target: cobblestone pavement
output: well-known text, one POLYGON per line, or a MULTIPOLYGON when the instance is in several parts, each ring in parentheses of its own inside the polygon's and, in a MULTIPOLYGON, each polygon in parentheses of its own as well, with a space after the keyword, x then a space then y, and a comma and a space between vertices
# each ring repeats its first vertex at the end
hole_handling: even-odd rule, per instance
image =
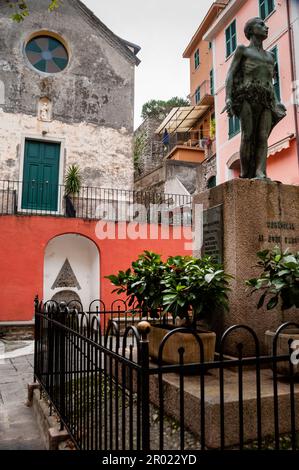
POLYGON ((45 448, 36 424, 32 409, 25 405, 27 397, 27 384, 33 382, 33 365, 32 342, 10 342, 0 341, 0 450, 44 450, 45 448))

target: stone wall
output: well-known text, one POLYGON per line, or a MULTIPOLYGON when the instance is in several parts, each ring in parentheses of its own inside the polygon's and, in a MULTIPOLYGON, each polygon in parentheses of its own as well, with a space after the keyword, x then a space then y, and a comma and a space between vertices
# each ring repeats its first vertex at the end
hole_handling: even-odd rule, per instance
POLYGON ((139 138, 141 139, 143 143, 140 155, 135 165, 135 180, 150 172, 160 166, 164 156, 162 140, 161 136, 156 135, 155 131, 161 123, 161 119, 156 117, 155 117, 145 119, 143 122, 134 133, 135 140, 139 138))
POLYGON ((197 175, 197 192, 202 192, 207 190, 208 186, 208 182, 211 177, 216 176, 217 172, 216 163, 216 155, 213 155, 212 157, 205 159, 202 163, 198 168, 197 175))

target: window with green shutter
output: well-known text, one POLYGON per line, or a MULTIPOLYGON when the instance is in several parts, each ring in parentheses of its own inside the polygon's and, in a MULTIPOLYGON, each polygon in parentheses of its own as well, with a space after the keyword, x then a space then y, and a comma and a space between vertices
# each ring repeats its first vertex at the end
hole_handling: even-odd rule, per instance
POLYGON ((262 19, 265 19, 275 8, 274 0, 259 0, 259 4, 260 16, 262 19))
POLYGON ((195 103, 197 104, 199 103, 201 98, 200 93, 200 87, 198 87, 195 92, 195 103))
POLYGON ((213 95, 214 95, 214 71, 212 68, 210 71, 210 94, 213 95))
POLYGON ((273 80, 273 84, 276 96, 278 101, 282 100, 281 99, 280 89, 279 76, 278 56, 278 52, 277 47, 276 45, 271 51, 273 53, 275 61, 274 73, 273 80))
POLYGON ((194 55, 194 61, 195 69, 199 67, 200 63, 200 60, 199 49, 197 49, 194 55))
POLYGON ((240 132, 240 121, 238 117, 236 116, 231 116, 233 117, 229 117, 229 139, 231 138, 240 132))
POLYGON ((226 57, 229 57, 235 50, 237 46, 236 24, 236 20, 234 20, 225 31, 226 43, 226 57))

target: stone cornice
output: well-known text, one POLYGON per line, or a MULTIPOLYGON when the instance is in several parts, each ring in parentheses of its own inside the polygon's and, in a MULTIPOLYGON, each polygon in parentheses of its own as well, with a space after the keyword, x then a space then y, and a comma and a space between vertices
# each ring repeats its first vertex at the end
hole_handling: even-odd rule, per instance
POLYGON ((129 48, 126 44, 126 42, 113 33, 81 0, 72 0, 72 4, 90 25, 95 28, 99 31, 101 35, 111 46, 115 48, 133 64, 139 65, 140 61, 136 56, 129 48))

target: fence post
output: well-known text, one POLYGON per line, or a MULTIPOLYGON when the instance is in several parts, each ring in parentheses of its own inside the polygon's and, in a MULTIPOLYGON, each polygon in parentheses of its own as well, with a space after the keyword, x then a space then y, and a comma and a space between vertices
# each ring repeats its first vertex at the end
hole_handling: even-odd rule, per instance
POLYGON ((150 407, 149 384, 149 344, 148 335, 152 326, 146 321, 141 321, 137 326, 138 331, 141 335, 140 346, 141 385, 141 397, 142 419, 142 451, 150 451, 150 407))
POLYGON ((65 347, 66 341, 65 343, 66 333, 63 327, 66 324, 65 320, 66 320, 65 316, 67 312, 67 307, 65 302, 61 302, 59 306, 59 322, 61 323, 62 327, 60 328, 59 341, 60 365, 59 370, 60 381, 59 385, 60 387, 60 414, 62 418, 61 423, 60 429, 63 430, 64 428, 63 420, 65 419, 65 347))
MULTIPOLYGON (((47 376, 46 378, 47 382, 47 391, 51 397, 53 397, 54 375, 54 350, 55 344, 54 339, 55 331, 55 327, 52 320, 55 319, 55 314, 58 314, 57 309, 55 305, 50 305, 47 312, 47 353, 47 370, 46 368, 47 376)), ((52 407, 50 404, 50 416, 52 413, 52 407)))
POLYGON ((38 333, 39 323, 40 319, 38 318, 39 304, 39 300, 38 295, 36 295, 34 301, 34 365, 33 378, 33 382, 36 383, 37 365, 37 341, 39 337, 37 333, 38 333))

